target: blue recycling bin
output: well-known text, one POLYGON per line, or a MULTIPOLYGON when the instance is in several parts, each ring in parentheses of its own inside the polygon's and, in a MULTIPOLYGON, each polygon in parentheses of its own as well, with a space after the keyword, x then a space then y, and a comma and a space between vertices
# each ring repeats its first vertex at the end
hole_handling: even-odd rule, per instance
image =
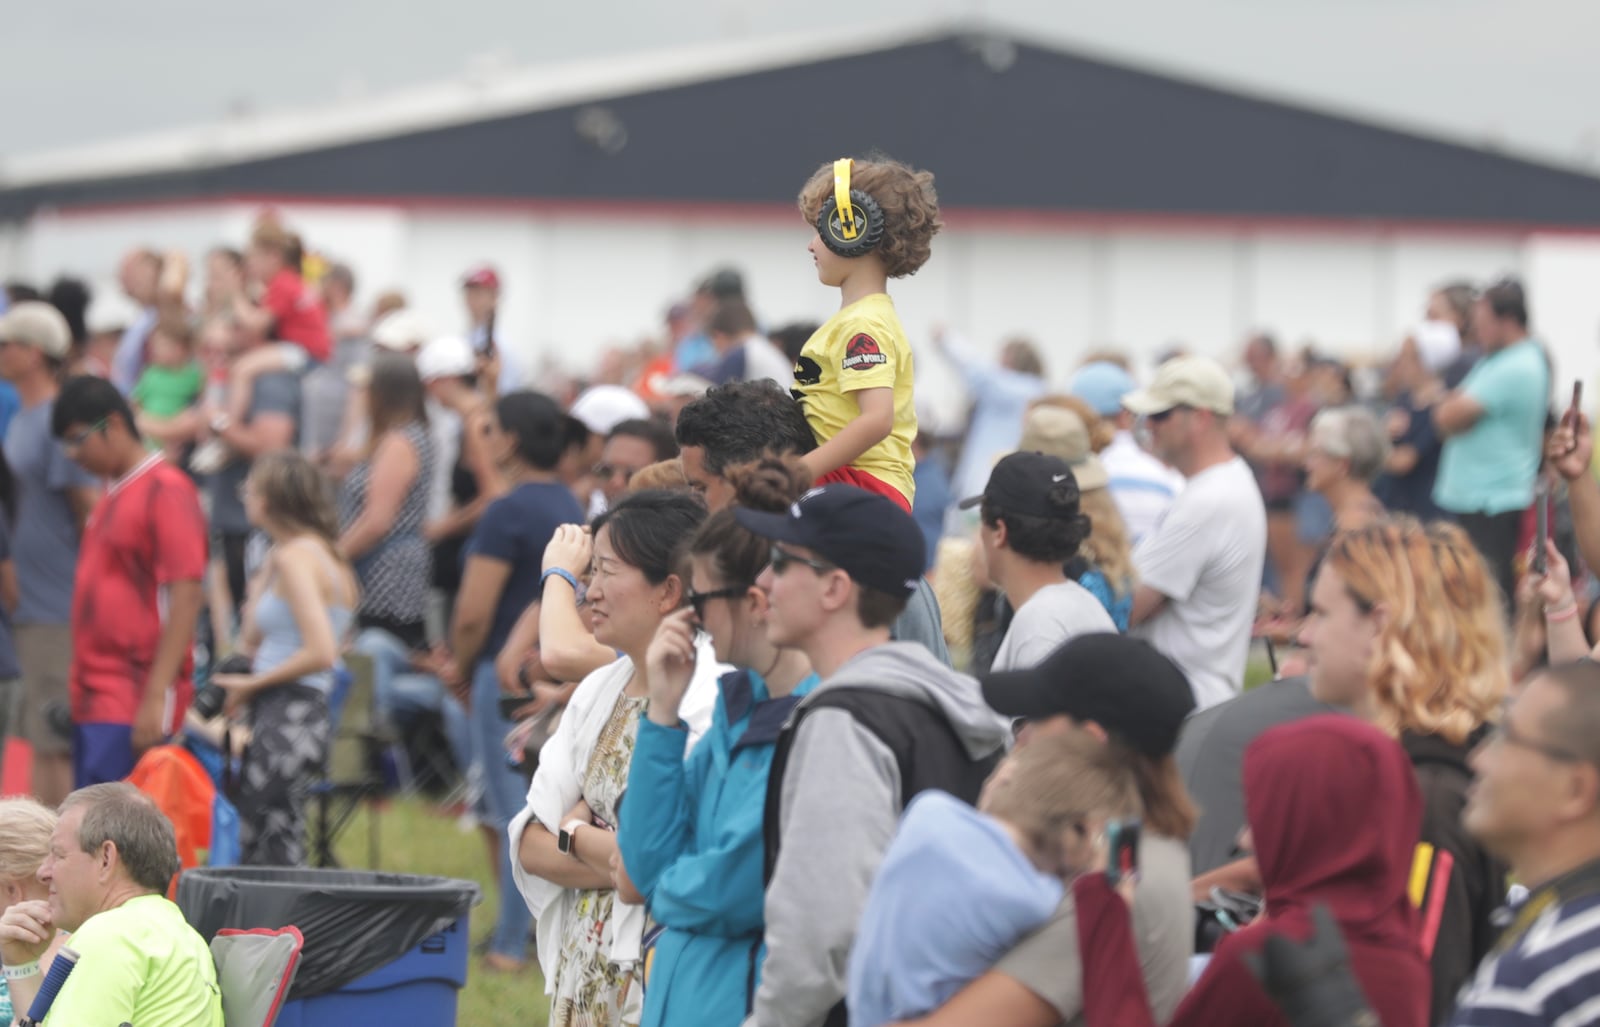
POLYGON ((298 928, 305 940, 300 967, 278 1021, 278 1027, 346 1027, 399 1024, 409 1027, 450 1027, 455 1024, 458 992, 465 985, 470 950, 466 915, 482 896, 475 882, 381 872, 290 868, 196 868, 180 876, 177 903, 192 926, 209 941, 222 928, 298 928))
POLYGON ((287 1002, 280 1014, 276 1027, 348 1027, 360 1024, 403 1024, 418 1027, 452 1027, 456 1022, 458 993, 466 981, 470 954, 469 933, 464 919, 429 937, 392 962, 322 995, 287 1002))

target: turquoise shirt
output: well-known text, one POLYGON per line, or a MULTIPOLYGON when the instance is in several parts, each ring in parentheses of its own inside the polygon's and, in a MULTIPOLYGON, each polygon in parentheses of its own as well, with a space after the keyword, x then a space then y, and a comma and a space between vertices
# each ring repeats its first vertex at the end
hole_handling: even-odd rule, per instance
POLYGON ((1449 513, 1494 515, 1526 509, 1533 502, 1534 486, 1543 446, 1543 434, 1549 406, 1550 370, 1542 349, 1530 338, 1483 357, 1462 382, 1459 390, 1474 399, 1484 410, 1476 425, 1444 442, 1434 492, 1434 501, 1449 513))
POLYGON ((663 928, 647 955, 642 1027, 692 1027, 741 1023, 749 1012, 764 958, 764 819, 768 774, 778 734, 799 699, 818 684, 818 676, 812 673, 787 697, 771 698, 759 673, 738 670, 723 676, 712 725, 685 760, 687 732, 640 720, 616 841, 631 880, 647 898, 652 919, 663 928))

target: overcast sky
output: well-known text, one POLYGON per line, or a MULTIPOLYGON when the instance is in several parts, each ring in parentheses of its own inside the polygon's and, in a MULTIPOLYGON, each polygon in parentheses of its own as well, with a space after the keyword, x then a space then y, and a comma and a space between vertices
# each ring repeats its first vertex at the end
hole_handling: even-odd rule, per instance
POLYGON ((1505 148, 1600 171, 1600 3, 1590 0, 1018 0, 606 0, 567 4, 543 0, 459 0, 414 7, 388 0, 283 0, 239 6, 194 0, 28 0, 7 6, 0 38, 0 92, 5 108, 0 154, 25 152, 219 118, 232 108, 274 109, 456 76, 487 53, 514 64, 537 64, 707 40, 766 36, 836 24, 904 24, 915 11, 929 17, 979 14, 1085 51, 1472 142, 1505 148))

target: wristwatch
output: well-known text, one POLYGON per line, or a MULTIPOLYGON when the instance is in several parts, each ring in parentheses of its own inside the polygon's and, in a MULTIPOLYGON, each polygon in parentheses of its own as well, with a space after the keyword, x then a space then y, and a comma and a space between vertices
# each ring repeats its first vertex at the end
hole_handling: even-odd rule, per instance
POLYGON ((575 849, 575 839, 577 829, 582 826, 587 826, 586 822, 580 819, 574 819, 561 826, 557 838, 559 853, 578 859, 575 849))

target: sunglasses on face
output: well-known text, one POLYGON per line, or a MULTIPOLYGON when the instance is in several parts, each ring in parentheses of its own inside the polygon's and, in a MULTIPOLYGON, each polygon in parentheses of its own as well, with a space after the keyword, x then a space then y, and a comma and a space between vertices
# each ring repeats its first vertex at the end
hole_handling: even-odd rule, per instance
POLYGON ((825 573, 834 569, 833 565, 796 554, 786 550, 775 544, 771 548, 769 554, 769 565, 775 575, 783 575, 791 564, 799 563, 809 567, 819 574, 825 573))
POLYGON ((1180 405, 1159 412, 1150 414, 1145 417, 1149 423, 1156 424, 1162 423, 1179 411, 1188 409, 1190 408, 1180 405))
POLYGON ((697 620, 703 621, 705 617, 706 605, 709 601, 716 599, 734 599, 743 597, 751 586, 747 585, 738 585, 703 592, 689 591, 687 598, 697 620))

